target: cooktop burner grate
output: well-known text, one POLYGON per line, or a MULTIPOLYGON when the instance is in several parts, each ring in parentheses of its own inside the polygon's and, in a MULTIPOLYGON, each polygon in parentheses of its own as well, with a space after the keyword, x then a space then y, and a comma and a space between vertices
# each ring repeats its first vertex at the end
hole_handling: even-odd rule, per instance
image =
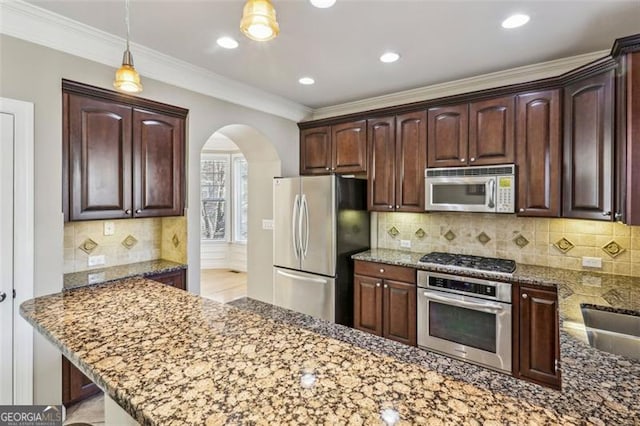
POLYGON ((467 255, 455 254, 440 252, 432 252, 423 256, 419 262, 452 266, 493 272, 512 273, 516 270, 516 263, 512 260, 486 257, 467 255))

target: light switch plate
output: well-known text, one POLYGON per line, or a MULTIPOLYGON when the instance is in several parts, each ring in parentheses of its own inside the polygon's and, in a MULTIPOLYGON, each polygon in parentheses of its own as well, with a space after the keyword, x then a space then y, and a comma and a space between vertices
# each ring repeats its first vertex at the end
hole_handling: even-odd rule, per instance
POLYGON ((411 240, 400 240, 400 247, 403 248, 411 248, 411 240))
POLYGON ((602 258, 598 257, 582 257, 582 264, 584 267, 597 268, 602 268, 602 258))
POLYGON ((273 230, 274 228, 274 223, 272 219, 263 219, 262 222, 262 228, 265 230, 273 230))
POLYGON ((89 256, 88 259, 88 266, 94 266, 103 265, 107 262, 106 261, 105 255, 98 255, 94 256, 89 256))
POLYGON ((111 221, 105 221, 103 227, 103 232, 105 236, 111 236, 115 234, 115 223, 111 221))

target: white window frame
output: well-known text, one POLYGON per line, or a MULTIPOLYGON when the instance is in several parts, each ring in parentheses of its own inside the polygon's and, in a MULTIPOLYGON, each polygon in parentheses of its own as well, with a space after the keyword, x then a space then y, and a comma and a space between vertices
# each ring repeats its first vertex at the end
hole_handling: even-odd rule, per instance
MULTIPOLYGON (((231 209, 231 204, 229 200, 231 193, 231 159, 229 153, 202 153, 200 160, 200 186, 202 187, 202 161, 211 160, 225 160, 226 164, 225 173, 227 177, 225 184, 225 197, 224 195, 225 203, 225 235, 223 239, 212 239, 202 238, 202 232, 201 235, 201 240, 204 242, 213 244, 218 243, 229 243, 231 240, 231 235, 232 229, 230 221, 232 212, 231 209)), ((200 190, 200 209, 202 209, 202 188, 200 190)))
MULTIPOLYGON (((241 209, 240 206, 240 200, 241 198, 239 193, 240 189, 239 176, 239 168, 235 166, 236 159, 241 159, 247 161, 245 157, 241 153, 231 154, 232 187, 231 190, 231 195, 233 203, 232 221, 233 237, 232 239, 234 243, 241 244, 246 244, 248 240, 239 238, 239 224, 241 223, 240 216, 241 209)), ((247 193, 248 191, 248 167, 247 169, 247 193)), ((247 227, 248 225, 248 217, 247 219, 247 227)))

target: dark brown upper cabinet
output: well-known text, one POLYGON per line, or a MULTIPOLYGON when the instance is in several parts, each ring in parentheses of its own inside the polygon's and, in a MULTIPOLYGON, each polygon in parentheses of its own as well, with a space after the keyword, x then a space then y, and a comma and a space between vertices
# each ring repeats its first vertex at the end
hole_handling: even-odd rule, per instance
POLYGON ((428 150, 428 167, 441 167, 487 165, 513 163, 515 158, 514 129, 514 113, 515 107, 513 95, 499 98, 453 106, 430 108, 428 112, 428 150))
POLYGON ((359 121, 303 130, 300 135, 300 175, 314 174, 345 173, 361 173, 366 172, 367 158, 366 148, 367 144, 366 132, 367 128, 366 120, 359 121))
POLYGON ((421 111, 392 117, 369 120, 368 129, 368 146, 369 156, 368 179, 368 209, 374 211, 404 211, 419 212, 424 211, 424 171, 426 164, 427 149, 426 142, 426 123, 427 115, 425 111, 421 111))
POLYGON ((640 225, 640 186, 636 183, 640 182, 640 122, 640 62, 640 52, 628 54, 620 58, 616 80, 616 157, 615 161, 616 183, 616 204, 614 219, 630 225, 640 225))
POLYGON ((561 201, 561 106, 560 89, 521 94, 517 96, 516 105, 516 130, 517 160, 518 201, 517 210, 519 215, 525 216, 560 217, 561 201))
POLYGON ((613 219, 612 209, 613 205, 613 167, 614 85, 615 71, 611 70, 601 74, 567 85, 564 90, 564 147, 563 170, 563 217, 603 220, 609 221, 613 219))
POLYGON ((63 80, 63 208, 66 220, 71 221, 183 215, 184 203, 184 183, 185 121, 187 110, 69 81, 63 80))
POLYGON ((427 128, 428 132, 427 141, 428 148, 427 151, 428 157, 427 163, 428 167, 442 167, 461 166, 466 165, 467 161, 468 145, 468 104, 454 106, 430 108, 428 111, 428 121, 427 128))

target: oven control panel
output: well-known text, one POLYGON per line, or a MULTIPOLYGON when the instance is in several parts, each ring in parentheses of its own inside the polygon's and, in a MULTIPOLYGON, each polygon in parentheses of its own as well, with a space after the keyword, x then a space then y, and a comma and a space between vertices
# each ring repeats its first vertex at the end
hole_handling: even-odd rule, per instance
POLYGON ((431 276, 429 279, 429 287, 435 287, 444 289, 455 290, 466 293, 468 293, 495 298, 496 296, 496 287, 492 285, 456 280, 440 277, 431 276))
POLYGON ((453 293, 465 296, 475 297, 509 303, 512 301, 512 294, 511 284, 507 282, 493 281, 478 278, 464 277, 464 276, 418 270, 417 273, 417 286, 424 289, 431 289, 434 291, 453 293))

